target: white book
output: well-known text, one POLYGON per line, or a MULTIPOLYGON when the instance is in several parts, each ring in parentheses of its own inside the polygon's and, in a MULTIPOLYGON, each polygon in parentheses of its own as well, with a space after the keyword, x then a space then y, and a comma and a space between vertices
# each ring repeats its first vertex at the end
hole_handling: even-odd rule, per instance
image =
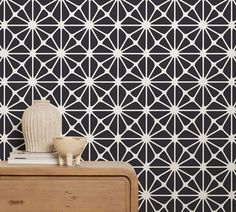
POLYGON ((42 158, 45 159, 56 158, 58 157, 58 153, 55 152, 51 153, 38 153, 22 151, 16 150, 18 151, 11 152, 10 154, 10 158, 21 159, 38 159, 42 158))
POLYGON ((42 164, 56 165, 58 164, 58 160, 56 159, 14 159, 8 158, 8 164, 35 164, 35 165, 39 164, 37 165, 42 164))

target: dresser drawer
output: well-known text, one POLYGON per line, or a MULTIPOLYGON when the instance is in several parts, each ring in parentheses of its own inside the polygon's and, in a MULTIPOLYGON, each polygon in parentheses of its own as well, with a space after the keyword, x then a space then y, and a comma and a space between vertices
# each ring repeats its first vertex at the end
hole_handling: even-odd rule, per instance
POLYGON ((130 185, 128 180, 124 177, 24 177, 20 177, 0 177, 0 187, 3 192, 0 193, 0 204, 3 211, 17 211, 22 212, 31 211, 64 212, 70 211, 73 212, 77 211, 80 212, 130 212, 130 185))
POLYGON ((133 168, 128 164, 120 162, 82 162, 80 167, 71 167, 52 165, 9 165, 0 161, 0 211, 7 212, 138 212, 138 183, 136 174, 133 168))

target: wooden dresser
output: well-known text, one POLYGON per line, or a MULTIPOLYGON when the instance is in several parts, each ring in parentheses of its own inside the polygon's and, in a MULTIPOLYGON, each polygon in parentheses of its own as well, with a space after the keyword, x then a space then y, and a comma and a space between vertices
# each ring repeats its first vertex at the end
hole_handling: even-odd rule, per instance
POLYGON ((120 162, 82 162, 80 167, 71 167, 51 165, 9 165, 5 162, 0 162, 0 211, 3 212, 138 212, 138 187, 137 178, 134 169, 129 164, 120 162))

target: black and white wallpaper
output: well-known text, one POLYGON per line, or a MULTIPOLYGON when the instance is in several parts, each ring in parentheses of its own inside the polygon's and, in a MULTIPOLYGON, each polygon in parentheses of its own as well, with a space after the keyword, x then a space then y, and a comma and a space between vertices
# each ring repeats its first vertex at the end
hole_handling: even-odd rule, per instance
POLYGON ((83 160, 93 160, 126 161, 134 166, 139 178, 139 212, 191 212, 232 212, 236 211, 236 56, 236 0, 0 0, 0 157, 5 161, 13 149, 24 149, 23 137, 20 123, 23 111, 31 104, 33 99, 48 99, 59 108, 63 117, 63 134, 68 135, 83 135, 88 137, 88 144, 83 156, 83 160))

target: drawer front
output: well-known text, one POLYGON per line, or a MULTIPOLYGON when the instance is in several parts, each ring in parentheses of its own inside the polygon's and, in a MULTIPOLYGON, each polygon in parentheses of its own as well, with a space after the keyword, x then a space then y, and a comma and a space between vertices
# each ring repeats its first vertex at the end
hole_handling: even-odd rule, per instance
POLYGON ((37 176, 35 177, 12 176, 10 177, 0 177, 0 201, 1 211, 8 212, 18 211, 21 212, 30 212, 34 211, 47 212, 93 212, 130 212, 130 184, 127 178, 123 177, 77 177, 52 177, 54 176, 44 177, 37 176))

